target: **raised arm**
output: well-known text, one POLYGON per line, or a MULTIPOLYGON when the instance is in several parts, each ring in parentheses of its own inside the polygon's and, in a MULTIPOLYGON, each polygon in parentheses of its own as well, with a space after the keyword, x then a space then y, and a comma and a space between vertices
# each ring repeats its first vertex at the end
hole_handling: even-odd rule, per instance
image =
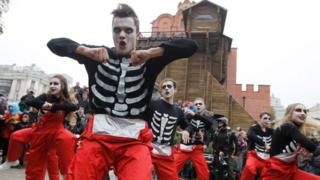
POLYGON ((96 46, 80 44, 70 39, 66 38, 54 38, 56 39, 51 39, 47 44, 48 48, 54 53, 59 56, 65 57, 69 57, 76 60, 80 63, 83 64, 87 61, 95 61, 99 63, 104 62, 108 59, 109 59, 109 54, 107 48, 102 46, 96 46))
POLYGON ((46 101, 47 99, 47 95, 45 94, 41 94, 41 95, 31 100, 27 101, 26 102, 27 105, 30 106, 31 106, 37 109, 41 109, 43 105, 46 101))
POLYGON ((158 47, 156 47, 144 50, 140 50, 132 51, 131 55, 132 61, 132 63, 136 65, 144 63, 149 60, 154 60, 156 61, 152 63, 159 64, 167 64, 173 61, 174 60, 182 58, 187 58, 191 56, 195 53, 198 48, 197 44, 193 40, 187 39, 172 39, 174 40, 167 41, 163 43, 158 47))

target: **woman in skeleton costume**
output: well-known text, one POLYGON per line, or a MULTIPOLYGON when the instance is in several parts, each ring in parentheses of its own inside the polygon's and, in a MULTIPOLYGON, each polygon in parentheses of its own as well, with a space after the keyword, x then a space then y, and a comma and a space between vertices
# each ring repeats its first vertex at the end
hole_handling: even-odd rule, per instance
POLYGON ((271 117, 270 113, 266 112, 262 112, 259 117, 261 118, 257 121, 257 123, 251 126, 248 131, 248 149, 246 163, 242 172, 241 176, 241 180, 254 180, 258 173, 260 174, 262 169, 265 165, 267 159, 269 159, 270 155, 270 148, 273 131, 273 129, 269 128, 268 127, 271 122, 271 117))
POLYGON ((183 166, 187 160, 191 160, 196 170, 197 176, 199 180, 209 180, 209 171, 208 166, 204 157, 204 145, 207 145, 210 139, 210 136, 207 137, 206 131, 210 131, 214 123, 212 115, 213 115, 206 110, 204 102, 202 98, 196 98, 194 102, 196 109, 195 113, 191 111, 191 110, 187 112, 187 119, 190 125, 190 139, 188 143, 183 142, 178 145, 177 150, 175 154, 175 159, 177 167, 177 171, 180 172, 183 166))
POLYGON ((39 122, 33 129, 25 130, 22 134, 27 136, 25 137, 19 136, 10 145, 13 151, 18 150, 12 154, 12 160, 15 160, 16 156, 19 152, 22 144, 28 142, 30 146, 28 150, 26 161, 26 179, 28 180, 43 179, 43 175, 46 167, 48 156, 55 156, 54 151, 58 157, 60 170, 61 174, 64 175, 67 173, 69 165, 74 155, 75 143, 75 136, 63 128, 63 121, 67 113, 76 110, 77 108, 74 101, 72 101, 68 92, 68 87, 67 80, 60 74, 53 76, 50 80, 50 84, 49 93, 41 95, 32 100, 26 102, 26 105, 34 107, 42 111, 39 122))
POLYGON ((143 179, 150 179, 152 166, 150 152, 152 137, 152 133, 148 126, 146 114, 146 110, 151 97, 155 81, 157 76, 165 66, 176 59, 187 58, 194 54, 197 49, 197 46, 194 41, 187 39, 174 39, 161 43, 159 46, 143 50, 136 50, 137 38, 139 34, 139 21, 133 9, 129 6, 125 4, 121 4, 112 12, 113 16, 112 26, 115 48, 110 48, 102 46, 93 46, 80 44, 72 40, 65 38, 53 39, 47 44, 51 51, 60 56, 66 56, 74 59, 81 64, 84 64, 88 74, 90 93, 90 103, 95 114, 93 117, 93 124, 88 126, 81 143, 78 149, 67 178, 72 179, 81 179, 85 180, 94 179, 102 179, 113 164, 116 173, 119 179, 143 179))
POLYGON ((305 136, 305 125, 307 113, 306 107, 300 103, 295 103, 288 106, 286 110, 285 114, 283 118, 277 125, 273 135, 272 140, 270 152, 270 158, 266 164, 262 171, 262 176, 263 180, 300 180, 304 179, 309 180, 313 180, 320 179, 320 177, 310 174, 298 169, 297 164, 297 156, 301 148, 305 148, 306 150, 315 154, 316 155, 320 153, 320 147, 315 145, 312 141, 305 136))
MULTIPOLYGON (((152 157, 152 162, 155 168, 156 174, 158 180, 178 180, 178 175, 172 149, 173 142, 177 126, 178 125, 183 129, 187 128, 188 124, 185 119, 183 111, 177 106, 173 104, 174 95, 176 92, 176 82, 171 79, 164 79, 160 85, 161 98, 150 102, 149 108, 150 120, 150 127, 152 130, 154 136, 152 144, 153 148, 151 153, 152 157)), ((182 137, 185 143, 187 143, 189 139, 189 132, 186 130, 182 130, 182 137)))

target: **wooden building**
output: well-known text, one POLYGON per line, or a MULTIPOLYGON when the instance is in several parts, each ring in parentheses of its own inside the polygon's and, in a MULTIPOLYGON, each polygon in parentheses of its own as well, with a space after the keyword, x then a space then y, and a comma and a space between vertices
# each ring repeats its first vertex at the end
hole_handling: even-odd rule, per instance
POLYGON ((177 81, 178 92, 174 100, 193 100, 197 97, 202 97, 205 101, 207 109, 211 110, 216 114, 220 114, 229 118, 231 127, 240 126, 246 129, 253 123, 253 118, 244 110, 240 104, 235 101, 225 88, 225 84, 227 77, 227 69, 228 59, 231 48, 232 39, 224 35, 223 33, 227 12, 224 8, 206 0, 197 3, 191 3, 190 6, 179 11, 181 19, 185 32, 177 31, 172 31, 158 32, 154 27, 150 37, 141 37, 138 44, 141 47, 158 45, 162 42, 171 38, 183 38, 187 37, 196 41, 199 45, 199 49, 193 56, 188 59, 182 59, 169 64, 161 73, 158 77, 157 82, 161 81, 164 77, 170 77, 177 81))

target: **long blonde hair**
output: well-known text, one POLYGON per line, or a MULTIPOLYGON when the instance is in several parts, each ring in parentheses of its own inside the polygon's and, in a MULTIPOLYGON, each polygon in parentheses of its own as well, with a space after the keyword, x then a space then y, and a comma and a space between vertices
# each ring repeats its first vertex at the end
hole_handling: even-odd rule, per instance
MULTIPOLYGON (((301 103, 293 103, 287 106, 287 107, 283 118, 275 124, 275 128, 281 128, 281 124, 282 125, 286 123, 292 122, 292 115, 294 111, 296 106, 301 105, 305 106, 301 103)), ((301 133, 305 135, 306 134, 305 131, 305 123, 302 124, 302 125, 298 127, 298 129, 301 133)))
MULTIPOLYGON (((307 116, 304 123, 300 126, 298 128, 299 131, 306 136, 310 135, 316 130, 320 130, 320 122, 314 119, 309 116, 307 116)), ((296 107, 296 106, 301 105, 305 107, 305 105, 301 103, 293 103, 289 105, 288 105, 285 112, 284 116, 281 120, 276 123, 275 128, 281 127, 282 124, 287 123, 292 121, 292 115, 296 107)))

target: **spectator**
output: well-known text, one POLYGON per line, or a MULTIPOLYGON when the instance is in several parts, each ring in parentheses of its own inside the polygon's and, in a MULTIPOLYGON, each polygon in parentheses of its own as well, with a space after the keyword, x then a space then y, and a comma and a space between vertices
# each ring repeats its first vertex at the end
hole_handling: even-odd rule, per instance
POLYGON ((82 125, 77 123, 78 119, 77 121, 77 116, 75 112, 71 113, 69 113, 67 117, 68 119, 68 123, 66 127, 66 129, 67 129, 78 137, 79 137, 82 132, 83 132, 83 128, 82 125))
POLYGON ((25 103, 28 101, 30 101, 34 99, 35 98, 34 93, 34 91, 30 89, 28 89, 27 92, 27 94, 21 97, 19 104, 20 109, 22 112, 25 111, 29 111, 29 106, 25 103))

